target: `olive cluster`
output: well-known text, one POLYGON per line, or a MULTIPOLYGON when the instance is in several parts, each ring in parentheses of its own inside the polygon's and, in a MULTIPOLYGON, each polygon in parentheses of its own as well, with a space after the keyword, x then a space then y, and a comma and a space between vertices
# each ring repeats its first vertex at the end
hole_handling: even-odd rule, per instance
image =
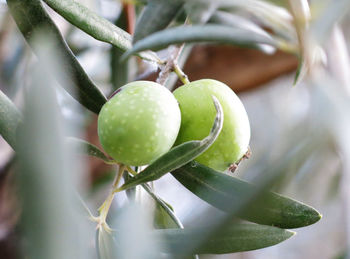
POLYGON ((209 135, 216 113, 212 99, 212 95, 218 99, 223 109, 224 117, 223 127, 220 134, 212 146, 198 157, 195 160, 218 171, 224 171, 242 158, 247 151, 250 138, 250 127, 248 117, 243 104, 234 92, 226 85, 216 80, 208 79, 202 79, 184 85, 178 88, 172 93, 160 84, 148 81, 136 81, 125 85, 103 106, 98 119, 98 134, 101 143, 106 152, 118 162, 128 165, 138 166, 149 164, 166 152, 173 146, 192 140, 200 140, 209 135))

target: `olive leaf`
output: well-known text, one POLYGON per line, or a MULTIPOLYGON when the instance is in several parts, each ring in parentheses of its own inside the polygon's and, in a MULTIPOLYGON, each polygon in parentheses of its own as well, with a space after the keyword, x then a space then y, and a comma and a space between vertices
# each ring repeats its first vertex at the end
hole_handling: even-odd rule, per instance
POLYGON ((72 24, 79 28, 91 36, 98 40, 109 43, 123 50, 128 50, 131 46, 131 35, 100 16, 75 0, 44 0, 48 5, 72 24))
POLYGON ((270 2, 272 4, 287 8, 289 7, 289 5, 288 0, 265 0, 263 1, 270 2))
POLYGON ((68 145, 72 148, 78 153, 96 157, 102 160, 106 163, 108 164, 112 164, 117 163, 112 159, 108 158, 99 148, 92 144, 84 140, 73 137, 67 137, 66 140, 68 145))
MULTIPOLYGON (((151 240, 160 251, 171 254, 181 255, 182 259, 188 252, 188 248, 192 243, 202 239, 203 235, 210 237, 203 243, 199 247, 195 248, 193 252, 197 254, 220 254, 231 253, 254 250, 275 245, 284 241, 293 236, 295 232, 278 228, 277 227, 243 223, 236 223, 226 226, 225 230, 216 235, 209 236, 207 228, 204 226, 202 227, 178 229, 161 229, 153 230, 143 234, 147 235, 147 239, 151 240)), ((117 250, 119 232, 115 231, 108 233, 101 229, 97 231, 96 240, 96 244, 100 258, 111 258, 107 255, 113 255, 113 251, 117 250), (102 257, 102 253, 106 257, 102 257)))
POLYGON ((276 42, 268 35, 264 35, 253 33, 249 30, 241 29, 223 25, 196 25, 192 26, 182 26, 171 28, 154 33, 136 43, 131 50, 127 51, 123 56, 123 60, 136 53, 146 50, 160 50, 172 44, 186 43, 205 42, 228 44, 256 48, 258 44, 265 44, 275 46, 276 42))
MULTIPOLYGON (((226 25, 231 26, 234 28, 239 28, 249 30, 253 33, 259 34, 263 35, 267 37, 270 37, 268 33, 255 23, 248 19, 238 15, 233 14, 228 12, 220 11, 215 11, 210 20, 210 22, 212 22, 218 24, 226 25)), ((274 52, 275 48, 269 45, 263 44, 256 44, 257 48, 264 52, 269 53, 274 52)))
MULTIPOLYGON (((123 51, 129 50, 132 44, 131 42, 132 38, 130 34, 123 30, 104 18, 100 16, 75 0, 44 0, 48 5, 63 17, 69 22, 82 30, 91 36, 100 41, 104 42, 109 43, 123 51)), ((146 60, 151 61, 158 63, 161 62, 155 53, 149 52, 144 52, 139 54, 140 57, 146 60)))
POLYGON ((53 40, 48 51, 48 55, 53 52, 57 53, 59 57, 64 65, 65 72, 64 76, 54 73, 58 82, 76 99, 84 106, 93 112, 98 113, 106 101, 105 97, 99 89, 91 80, 85 72, 67 45, 59 30, 46 11, 40 0, 7 0, 9 9, 18 27, 25 38, 32 47, 34 51, 38 54, 40 59, 46 57, 39 54, 43 54, 38 44, 35 44, 33 40, 38 32, 43 32, 51 37, 53 40), (75 88, 73 88, 66 82, 72 82, 75 88))
POLYGON ((303 57, 300 56, 298 59, 298 65, 294 78, 293 85, 297 85, 303 80, 306 75, 308 69, 305 62, 303 57))
MULTIPOLYGON (((120 62, 120 59, 124 52, 124 51, 118 48, 113 46, 109 51, 110 55, 110 78, 112 85, 112 90, 116 90, 122 86, 128 83, 131 78, 131 73, 132 75, 131 69, 138 69, 134 66, 130 66, 132 59, 127 62, 120 62)), ((122 29, 126 29, 128 25, 127 24, 127 8, 122 8, 121 12, 118 17, 115 21, 114 24, 122 29)))
POLYGON ((139 184, 151 181, 157 180, 165 174, 191 161, 208 149, 214 142, 220 133, 222 128, 223 122, 223 111, 221 106, 219 102, 215 96, 212 96, 215 108, 217 112, 214 121, 213 126, 210 133, 207 137, 200 141, 198 140, 186 142, 180 145, 173 148, 168 152, 160 157, 151 164, 144 170, 132 178, 114 191, 121 191, 135 186, 139 184))
MULTIPOLYGON (((228 213, 231 213, 229 204, 233 204, 237 203, 253 193, 258 191, 258 187, 242 180, 214 170, 196 162, 192 162, 172 172, 172 174, 179 182, 196 195, 213 206, 228 213)), ((314 208, 292 199, 273 192, 263 191, 244 211, 239 213, 239 217, 256 223, 277 226, 283 228, 294 228, 303 227, 314 223, 321 219, 321 215, 314 208)))
MULTIPOLYGON (((22 246, 23 252, 30 258, 57 258, 57 254, 63 258, 86 258, 82 247, 86 245, 85 241, 76 238, 78 233, 82 236, 88 235, 84 224, 79 217, 80 213, 74 202, 75 198, 75 187, 74 182, 79 179, 72 176, 79 170, 70 158, 64 142, 64 127, 54 86, 54 81, 49 74, 42 75, 42 62, 35 66, 31 71, 31 80, 30 91, 25 91, 24 96, 23 122, 18 126, 18 137, 16 145, 19 166, 15 173, 16 180, 19 192, 18 196, 21 201, 21 236, 29 241, 27 246, 22 246), (60 234, 56 235, 58 229, 60 234)), ((52 55, 46 58, 53 61, 56 56, 52 55)))
POLYGON ((158 216, 158 219, 163 220, 163 227, 170 228, 174 227, 183 228, 183 226, 179 219, 176 216, 173 211, 173 208, 167 203, 154 193, 148 184, 145 183, 141 184, 141 185, 148 194, 153 198, 156 203, 156 216, 158 216))
MULTIPOLYGON (((246 251, 258 249, 274 245, 282 242, 293 236, 294 232, 282 229, 276 227, 242 223, 238 223, 227 226, 220 234, 213 236, 206 240, 200 247, 196 248, 194 252, 198 254, 220 254, 246 251)), ((205 235, 207 235, 206 227, 200 228, 170 229, 163 229, 155 230, 150 233, 150 237, 154 240, 161 251, 173 254, 182 254, 186 253, 188 244, 190 244, 205 235)))
POLYGON ((140 40, 153 33, 161 30, 167 27, 177 14, 182 7, 185 1, 177 1, 155 0, 150 0, 147 4, 142 13, 138 21, 136 26, 135 31, 133 38, 133 44, 140 40))
POLYGON ((20 112, 10 99, 0 90, 0 134, 10 146, 14 149, 15 149, 16 143, 16 134, 17 128, 20 123, 22 120, 22 115, 20 112))

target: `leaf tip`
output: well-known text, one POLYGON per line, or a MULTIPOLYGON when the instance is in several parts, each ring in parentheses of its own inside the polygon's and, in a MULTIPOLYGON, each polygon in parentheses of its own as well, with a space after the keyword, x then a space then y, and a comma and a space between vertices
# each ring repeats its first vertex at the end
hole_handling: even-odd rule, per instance
POLYGON ((314 224, 320 220, 322 219, 322 215, 315 209, 313 207, 307 206, 307 208, 304 212, 304 215, 303 224, 302 224, 299 226, 296 227, 303 227, 308 226, 314 224))
POLYGON ((298 232, 288 230, 288 234, 289 234, 287 238, 288 239, 296 235, 297 233, 298 232))
POLYGON ((309 214, 309 225, 313 224, 317 222, 322 219, 323 215, 322 217, 322 214, 321 214, 315 209, 313 207, 309 214))

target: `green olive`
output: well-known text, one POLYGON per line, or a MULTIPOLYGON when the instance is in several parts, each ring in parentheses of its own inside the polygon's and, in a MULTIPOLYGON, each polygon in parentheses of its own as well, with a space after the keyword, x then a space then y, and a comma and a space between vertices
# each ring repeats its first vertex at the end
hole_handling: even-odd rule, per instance
POLYGON ((119 89, 116 93, 102 108, 98 118, 98 133, 100 141, 105 151, 118 162, 128 165, 138 166, 145 165, 150 163, 165 153, 171 148, 175 141, 180 127, 181 120, 181 116, 178 104, 176 100, 170 91, 161 85, 154 82, 146 81, 136 81, 128 84, 119 89))
POLYGON ((210 79, 202 79, 182 86, 174 91, 174 96, 179 102, 181 113, 181 127, 175 145, 178 145, 184 142, 192 140, 200 140, 204 138, 209 134, 216 112, 211 96, 214 95, 219 101, 222 106, 224 115, 224 119, 222 131, 216 140, 209 149, 194 160, 207 166, 219 171, 224 171, 243 157, 243 155, 247 152, 250 138, 250 125, 246 111, 242 103, 235 93, 226 85, 218 81, 210 79))

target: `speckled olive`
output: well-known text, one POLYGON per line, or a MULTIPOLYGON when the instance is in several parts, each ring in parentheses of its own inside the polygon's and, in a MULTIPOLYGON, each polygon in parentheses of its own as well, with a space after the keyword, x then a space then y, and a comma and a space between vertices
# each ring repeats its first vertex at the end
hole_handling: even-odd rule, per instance
POLYGON ((169 90, 157 83, 148 81, 135 81, 123 86, 102 108, 98 118, 98 133, 100 141, 105 151, 118 162, 128 165, 138 166, 150 163, 168 151, 175 142, 180 127, 181 119, 181 115, 177 101, 169 90))
POLYGON ((181 128, 177 139, 175 145, 191 140, 199 140, 204 138, 209 134, 216 112, 211 96, 214 95, 219 101, 222 106, 224 114, 224 118, 223 127, 221 132, 217 139, 208 150, 195 159, 198 162, 219 171, 224 171, 231 165, 239 160, 247 151, 250 138, 250 127, 248 117, 245 109, 241 101, 231 89, 226 85, 218 81, 209 79, 202 79, 182 86, 174 91, 174 96, 179 102, 181 113, 181 128))

